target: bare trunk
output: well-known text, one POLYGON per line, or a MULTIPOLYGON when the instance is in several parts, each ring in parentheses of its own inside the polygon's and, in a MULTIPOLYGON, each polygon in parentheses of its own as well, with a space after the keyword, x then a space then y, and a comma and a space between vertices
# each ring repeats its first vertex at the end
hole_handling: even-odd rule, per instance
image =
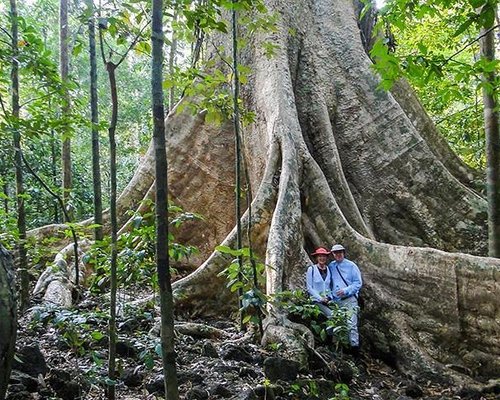
POLYGON ((97 81, 96 47, 95 32, 95 21, 93 0, 87 0, 87 4, 90 14, 88 22, 89 40, 90 79, 90 91, 91 97, 90 101, 92 130, 92 165, 93 181, 94 203, 94 223, 98 225, 94 230, 94 238, 98 241, 103 239, 103 220, 101 180, 100 166, 99 141, 99 134, 98 125, 99 121, 98 110, 97 81))
MULTIPOLYGON (((72 220, 72 209, 69 203, 72 186, 71 157, 71 142, 69 130, 67 126, 62 137, 62 185, 63 197, 66 210, 72 220)), ((68 34, 68 0, 60 0, 60 69, 61 79, 64 85, 68 82, 69 70, 69 54, 68 45, 69 41, 68 34)), ((64 103, 62 107, 62 116, 69 119, 70 107, 70 98, 68 90, 65 89, 64 103)))
MULTIPOLYGON (((117 197, 117 182, 116 177, 117 173, 116 158, 116 144, 115 135, 118 116, 118 101, 115 71, 117 66, 109 60, 106 64, 108 73, 112 104, 112 112, 110 124, 108 129, 110 156, 110 177, 111 183, 110 192, 111 240, 111 256, 110 297, 109 343, 108 368, 108 376, 111 381, 114 381, 116 377, 116 307, 117 285, 117 233, 118 229, 116 199, 117 197)), ((108 388, 108 400, 115 400, 115 387, 113 382, 108 388)))
POLYGON ((0 321, 3 321, 0 325, 0 400, 4 400, 9 380, 14 354, 17 326, 16 302, 16 298, 14 290, 15 285, 13 259, 10 255, 0 243, 0 321))
POLYGON ((18 122, 20 115, 19 92, 18 39, 18 17, 16 0, 10 0, 11 23, 12 52, 13 52, 11 74, 12 96, 13 138, 13 145, 15 153, 14 159, 15 165, 16 187, 17 215, 17 225, 19 237, 17 244, 17 249, 19 261, 19 272, 21 284, 20 295, 21 308, 25 310, 29 301, 29 282, 28 265, 26 245, 26 219, 24 201, 24 179, 22 167, 21 146, 21 136, 18 127, 18 122))
POLYGON ((173 301, 169 260, 168 198, 168 182, 165 131, 165 120, 162 71, 164 58, 163 53, 163 29, 162 18, 163 0, 153 0, 152 5, 153 12, 152 23, 152 73, 151 77, 153 122, 154 126, 153 139, 155 150, 155 174, 156 180, 155 189, 156 223, 156 257, 161 313, 161 333, 162 355, 165 390, 165 398, 171 400, 177 400, 179 397, 176 364, 176 356, 174 344, 174 328, 173 301))
MULTIPOLYGON (((483 88, 484 118, 486 139, 487 179, 488 219, 488 243, 489 255, 492 257, 500 257, 500 131, 498 105, 497 95, 494 91, 497 79, 494 72, 484 73, 483 79, 486 85, 483 88)), ((486 60, 490 62, 495 61, 495 55, 494 30, 485 31, 484 28, 481 32, 483 36, 480 42, 481 50, 481 56, 486 60)))
MULTIPOLYGON (((268 37, 257 37, 243 61, 255 71, 243 97, 259 117, 244 134, 252 187, 259 188, 254 199, 253 236, 262 246, 260 254, 266 253, 268 294, 303 286, 305 267, 310 261, 307 254, 313 247, 340 241, 347 245, 350 258, 358 262, 364 273, 370 305, 364 316, 364 339, 373 350, 405 371, 422 371, 438 377, 446 364, 460 364, 483 376, 494 376, 500 369, 498 358, 500 352, 498 303, 500 288, 497 282, 500 266, 497 260, 410 246, 427 246, 447 250, 485 254, 487 246, 485 226, 487 206, 485 199, 471 189, 474 177, 444 145, 411 92, 405 92, 403 83, 398 88, 399 104, 394 95, 377 90, 378 79, 372 73, 356 21, 356 12, 349 1, 317 0, 287 4, 269 1, 269 7, 280 14, 279 30, 268 37), (260 43, 270 40, 280 47, 270 60, 260 54, 260 43)), ((194 274, 173 284, 179 306, 202 307, 213 301, 220 309, 229 296, 221 295, 217 275, 228 263, 220 253, 214 253, 194 274)), ((224 244, 234 245, 235 230, 225 238, 224 244)), ((458 380, 467 378, 447 370, 458 380)), ((276 325, 271 322, 266 327, 272 331, 276 325)))

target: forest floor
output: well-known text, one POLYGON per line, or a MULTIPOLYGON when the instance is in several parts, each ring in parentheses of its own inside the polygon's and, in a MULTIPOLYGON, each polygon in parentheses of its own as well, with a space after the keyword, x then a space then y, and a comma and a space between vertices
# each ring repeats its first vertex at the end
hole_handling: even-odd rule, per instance
MULTIPOLYGON (((296 371, 295 366, 279 358, 280 343, 265 349, 255 343, 252 335, 239 332, 236 322, 228 320, 208 320, 185 321, 176 317, 176 343, 178 380, 181 399, 228 399, 241 400, 264 399, 308 399, 339 400, 358 399, 407 400, 412 398, 431 399, 495 399, 498 394, 481 392, 476 390, 452 387, 417 378, 411 379, 364 352, 358 359, 323 346, 316 349, 341 372, 334 374, 323 365, 311 363, 309 371, 296 371)), ((87 294, 75 310, 61 310, 35 306, 20 319, 17 343, 17 355, 7 400, 106 399, 105 388, 110 382, 107 378, 107 302, 106 297, 87 294)), ((131 297, 120 293, 118 316, 117 369, 120 375, 116 382, 116 398, 127 400, 162 399, 163 381, 159 351, 159 324, 158 310, 153 301, 133 302, 138 296, 131 297)))

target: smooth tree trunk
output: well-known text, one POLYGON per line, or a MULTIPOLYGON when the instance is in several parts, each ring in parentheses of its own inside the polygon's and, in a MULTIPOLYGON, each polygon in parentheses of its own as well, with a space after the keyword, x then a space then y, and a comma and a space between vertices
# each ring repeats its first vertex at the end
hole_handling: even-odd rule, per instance
MULTIPOLYGON (((110 158, 110 209, 111 231, 111 254, 110 297, 109 343, 108 368, 108 377, 113 382, 116 378, 116 317, 117 283, 117 235, 118 229, 116 200, 117 198, 117 176, 116 153, 116 128, 118 117, 118 101, 116 79, 116 64, 108 60, 106 66, 109 80, 112 104, 112 113, 108 131, 110 158)), ((108 400, 115 400, 115 386, 112 382, 108 387, 108 400)))
POLYGON ((2 321, 0 325, 0 400, 4 400, 9 381, 12 364, 14 357, 14 353, 17 328, 16 298, 14 290, 15 284, 13 259, 9 252, 0 243, 0 321, 2 321))
MULTIPOLYGON (((57 167, 59 160, 56 142, 54 131, 52 129, 51 134, 50 146, 51 154, 51 168, 53 188, 58 186, 58 180, 57 167)), ((59 205, 57 201, 58 200, 54 200, 53 207, 53 220, 54 224, 60 223, 59 212, 59 205)))
MULTIPOLYGON (((176 61, 177 45, 178 39, 175 30, 172 29, 171 43, 169 48, 168 71, 169 75, 172 76, 174 75, 174 70, 176 61)), ((175 93, 176 87, 173 86, 169 89, 168 108, 169 113, 173 108, 175 104, 175 93)), ((177 11, 174 11, 173 22, 176 22, 178 17, 177 15, 177 11)))
POLYGON ((156 180, 155 189, 156 225, 156 258, 160 300, 161 316, 161 337, 165 392, 165 398, 169 400, 175 400, 179 399, 176 365, 176 360, 174 336, 173 300, 169 261, 168 218, 168 191, 165 122, 162 69, 164 57, 163 52, 163 27, 162 20, 163 0, 152 0, 152 73, 151 78, 152 92, 153 140, 155 151, 155 176, 156 180))
POLYGON ((94 236, 95 240, 99 241, 103 239, 103 230, 102 226, 103 222, 102 197, 101 181, 99 143, 99 134, 98 125, 99 121, 98 112, 97 77, 96 49, 95 26, 94 5, 93 0, 87 0, 87 5, 90 14, 88 22, 89 46, 90 74, 90 101, 92 130, 92 163, 93 181, 94 203, 94 223, 98 225, 94 228, 94 236))
MULTIPOLYGON (((72 208, 69 203, 72 186, 71 155, 71 134, 69 129, 70 99, 69 90, 65 88, 64 98, 61 111, 63 118, 67 118, 65 131, 62 136, 62 150, 61 154, 62 164, 62 187, 64 203, 68 214, 72 219, 72 208)), ((68 15, 68 0, 60 0, 60 13, 59 17, 60 29, 59 33, 60 47, 60 72, 61 80, 65 85, 68 81, 69 73, 69 56, 68 15)))
MULTIPOLYGON (((491 71, 483 75, 484 82, 483 91, 484 115, 486 142, 486 171, 487 175, 486 182, 488 205, 488 243, 489 255, 492 257, 500 257, 500 130, 497 93, 494 89, 497 79, 495 72, 491 71)), ((487 32, 484 28, 481 32, 482 37, 480 41, 481 57, 490 62, 495 61, 495 31, 490 29, 487 32)))
POLYGON ((17 220, 17 227, 19 236, 17 246, 17 253, 19 260, 20 292, 20 301, 22 310, 27 307, 29 300, 29 283, 28 264, 26 244, 26 225, 25 202, 24 179, 22 166, 21 145, 21 135, 18 126, 20 115, 19 84, 19 72, 18 57, 19 53, 18 42, 19 38, 18 29, 18 17, 16 0, 10 0, 12 52, 11 82, 12 88, 12 104, 13 144, 15 153, 14 158, 16 182, 17 220))

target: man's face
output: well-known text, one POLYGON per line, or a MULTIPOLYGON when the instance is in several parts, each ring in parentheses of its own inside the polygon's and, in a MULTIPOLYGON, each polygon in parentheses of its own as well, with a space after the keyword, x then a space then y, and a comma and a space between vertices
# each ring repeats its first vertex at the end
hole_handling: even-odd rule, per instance
POLYGON ((344 257, 344 251, 335 251, 333 252, 333 256, 335 260, 335 261, 339 262, 343 261, 344 257))

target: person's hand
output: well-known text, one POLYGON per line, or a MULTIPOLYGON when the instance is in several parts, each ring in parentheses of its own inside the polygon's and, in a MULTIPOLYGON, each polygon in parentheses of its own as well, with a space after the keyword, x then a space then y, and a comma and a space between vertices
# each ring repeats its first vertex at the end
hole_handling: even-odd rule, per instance
POLYGON ((336 293, 335 292, 336 296, 341 298, 345 296, 345 293, 343 289, 339 289, 336 293))
POLYGON ((324 297, 321 299, 321 303, 327 305, 329 303, 329 299, 327 297, 324 297))

